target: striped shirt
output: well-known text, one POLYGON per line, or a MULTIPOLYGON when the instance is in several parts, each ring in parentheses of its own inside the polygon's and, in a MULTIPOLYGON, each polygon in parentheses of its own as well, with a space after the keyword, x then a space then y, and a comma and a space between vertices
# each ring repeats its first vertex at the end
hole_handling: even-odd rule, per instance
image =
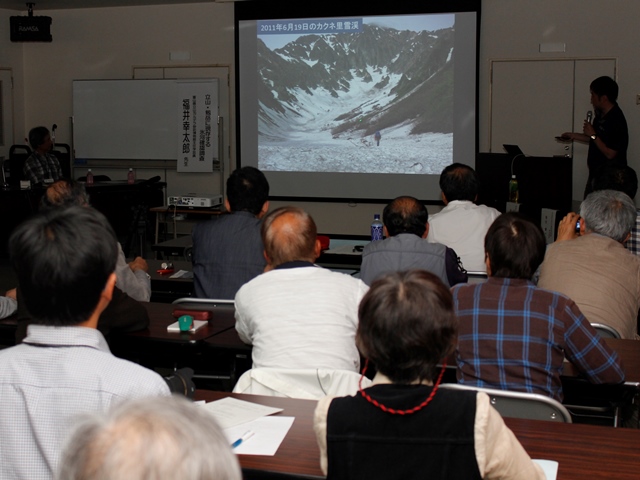
POLYGON ((625 245, 628 250, 636 255, 640 255, 640 210, 637 210, 637 214, 636 221, 634 228, 631 230, 629 239, 625 245))
POLYGON ((60 164, 56 157, 48 153, 43 156, 34 151, 25 162, 23 170, 24 178, 30 180, 32 184, 42 183, 48 179, 54 181, 63 177, 60 164))
POLYGON ((459 382, 468 385, 542 394, 561 401, 563 397, 560 377, 565 356, 590 382, 616 384, 624 381, 624 374, 619 357, 602 339, 584 317, 574 302, 564 295, 539 288, 528 280, 490 277, 486 283, 456 286, 452 290, 456 312, 459 320, 459 331, 457 355, 459 382))

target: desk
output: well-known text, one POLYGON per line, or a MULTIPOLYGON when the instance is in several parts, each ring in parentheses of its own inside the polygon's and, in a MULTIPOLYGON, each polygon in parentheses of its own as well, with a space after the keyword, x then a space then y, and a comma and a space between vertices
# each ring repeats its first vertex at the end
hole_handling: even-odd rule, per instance
MULTIPOLYGON (((359 240, 352 241, 338 240, 331 240, 331 245, 330 249, 323 251, 316 261, 317 264, 327 268, 351 269, 360 270, 362 259, 362 253, 353 251, 355 245, 364 245, 368 242, 359 240), (332 246, 337 243, 337 246, 332 246)), ((152 245, 152 250, 165 256, 184 257, 185 249, 192 247, 192 236, 186 235, 152 245)))
POLYGON ((182 332, 168 332, 166 327, 177 320, 171 315, 176 305, 160 303, 145 303, 150 319, 149 328, 140 331, 115 334, 111 336, 110 343, 111 348, 115 355, 131 360, 151 368, 174 368, 191 367, 195 370, 202 369, 207 366, 202 364, 202 350, 204 346, 204 340, 234 327, 235 323, 234 314, 234 309, 232 305, 206 305, 195 307, 180 306, 181 309, 208 310, 213 312, 213 317, 208 324, 194 333, 182 332))
POLYGON ((192 271, 192 266, 191 262, 185 261, 170 261, 174 266, 174 272, 170 274, 160 275, 157 271, 160 267, 162 260, 149 259, 147 262, 149 266, 148 273, 150 277, 151 287, 152 292, 151 301, 156 302, 170 303, 178 298, 189 297, 193 295, 193 278, 170 278, 172 275, 180 270, 192 271))
POLYGON ((164 257, 165 256, 180 257, 185 260, 185 249, 186 249, 192 246, 192 238, 190 234, 185 236, 179 237, 155 244, 152 246, 152 250, 164 257))
MULTIPOLYGON (((156 216, 155 225, 155 235, 154 239, 155 243, 159 243, 159 232, 161 223, 167 224, 167 214, 177 214, 193 216, 199 221, 208 219, 212 216, 222 214, 221 207, 190 209, 182 207, 164 206, 150 208, 150 212, 154 212, 156 216)), ((176 227, 173 230, 173 237, 174 239, 178 238, 176 227)))
POLYGON ((235 327, 208 338, 204 342, 204 354, 209 364, 223 365, 229 375, 231 387, 232 388, 243 373, 252 368, 252 346, 246 344, 240 339, 235 327))
MULTIPOLYGON (((640 441, 640 430, 616 428, 515 419, 504 419, 532 458, 554 460, 559 462, 558 480, 581 479, 637 479, 640 471, 640 456, 637 452, 637 446, 640 441)), ((313 412, 316 405, 316 401, 235 394, 197 390, 195 399, 211 401, 230 396, 244 400, 285 409, 279 415, 296 417, 292 427, 274 457, 238 455, 246 478, 257 478, 260 473, 283 474, 291 478, 324 478, 319 467, 319 452, 312 427, 313 412)))

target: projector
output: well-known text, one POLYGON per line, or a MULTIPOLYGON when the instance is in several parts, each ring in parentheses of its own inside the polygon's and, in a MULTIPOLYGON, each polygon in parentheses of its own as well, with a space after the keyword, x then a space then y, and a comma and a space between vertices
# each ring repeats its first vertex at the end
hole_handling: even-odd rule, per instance
POLYGON ((11 42, 52 42, 52 37, 50 32, 50 28, 52 21, 51 17, 45 16, 10 16, 10 38, 11 42))
POLYGON ((222 195, 210 195, 188 194, 187 195, 177 196, 168 196, 168 205, 171 206, 191 208, 209 208, 219 206, 222 204, 222 195))

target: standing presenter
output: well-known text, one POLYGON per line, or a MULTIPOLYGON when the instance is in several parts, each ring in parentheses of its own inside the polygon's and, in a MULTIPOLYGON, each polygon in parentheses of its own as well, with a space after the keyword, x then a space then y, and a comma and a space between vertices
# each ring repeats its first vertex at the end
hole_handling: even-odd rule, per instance
POLYGON ((592 81, 590 85, 591 103, 594 107, 595 115, 592 123, 588 117, 583 124, 583 133, 567 132, 562 134, 561 139, 589 143, 587 162, 589 174, 584 196, 586 197, 592 190, 591 184, 596 171, 605 164, 612 161, 623 166, 627 164, 628 131, 626 119, 617 102, 619 88, 616 82, 608 76, 601 76, 592 81))

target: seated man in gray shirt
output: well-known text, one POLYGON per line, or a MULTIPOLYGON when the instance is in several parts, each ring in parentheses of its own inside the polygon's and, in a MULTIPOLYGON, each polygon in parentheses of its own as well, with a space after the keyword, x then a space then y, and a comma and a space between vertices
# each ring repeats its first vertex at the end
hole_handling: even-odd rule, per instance
POLYGON ((384 208, 383 219, 385 240, 370 242, 363 250, 360 278, 369 285, 377 278, 386 273, 415 269, 427 270, 438 276, 449 287, 459 283, 467 281, 467 274, 462 268, 455 251, 439 243, 430 243, 426 240, 429 230, 428 213, 424 205, 414 198, 409 196, 403 196, 395 199, 384 208))
POLYGON ((192 255, 195 295, 200 298, 233 299, 240 287, 264 271, 266 261, 263 254, 264 248, 260 233, 261 219, 268 210, 269 185, 263 173, 254 167, 244 167, 233 171, 226 183, 227 198, 225 200, 225 207, 229 213, 216 216, 209 221, 196 224, 192 232, 193 250, 192 255))
POLYGON ((77 415, 104 410, 126 398, 165 396, 170 394, 167 384, 158 374, 139 365, 116 357, 111 353, 103 335, 97 329, 99 317, 111 300, 116 282, 115 270, 117 251, 117 239, 106 218, 94 209, 74 206, 64 209, 51 209, 26 221, 14 230, 9 243, 12 264, 16 273, 23 302, 33 319, 23 343, 0 351, 0 430, 2 434, 2 447, 0 451, 0 478, 52 478, 60 462, 62 444, 77 415))

